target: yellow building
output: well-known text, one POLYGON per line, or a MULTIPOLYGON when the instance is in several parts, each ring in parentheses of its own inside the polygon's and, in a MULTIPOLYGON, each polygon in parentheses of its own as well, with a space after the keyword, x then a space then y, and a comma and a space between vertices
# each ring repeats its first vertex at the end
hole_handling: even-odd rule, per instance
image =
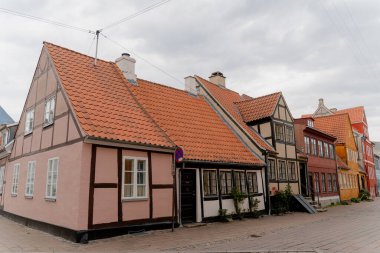
POLYGON ((315 117, 315 127, 337 137, 336 150, 338 168, 338 175, 341 200, 349 200, 352 198, 357 198, 359 194, 359 180, 360 176, 359 174, 358 153, 355 138, 352 129, 350 119, 348 114, 336 114, 338 115, 321 116, 315 117))

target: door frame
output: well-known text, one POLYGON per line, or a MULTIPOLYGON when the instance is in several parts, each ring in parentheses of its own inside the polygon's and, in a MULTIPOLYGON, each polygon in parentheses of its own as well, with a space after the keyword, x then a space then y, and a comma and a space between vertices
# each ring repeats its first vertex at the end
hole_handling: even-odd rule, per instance
POLYGON ((181 168, 179 171, 179 178, 178 183, 179 181, 178 187, 179 197, 178 195, 179 205, 179 223, 180 225, 184 224, 182 222, 182 175, 184 171, 188 171, 187 172, 191 171, 194 175, 194 190, 195 194, 194 199, 194 222, 197 222, 197 209, 198 205, 197 192, 198 182, 197 184, 198 179, 197 175, 198 175, 197 171, 199 170, 195 168, 181 168))

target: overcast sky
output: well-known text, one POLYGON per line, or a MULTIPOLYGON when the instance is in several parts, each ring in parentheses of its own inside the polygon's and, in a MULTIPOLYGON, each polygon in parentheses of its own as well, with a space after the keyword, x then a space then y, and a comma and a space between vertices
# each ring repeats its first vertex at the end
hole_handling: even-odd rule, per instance
MULTIPOLYGON (((227 87, 252 96, 258 96, 277 91, 282 91, 294 117, 313 112, 317 108, 319 98, 324 98, 326 106, 340 109, 364 105, 366 110, 371 140, 380 140, 380 67, 379 63, 380 45, 380 1, 355 0, 269 0, 232 0, 173 0, 153 10, 121 24, 104 30, 104 35, 128 49, 123 49, 104 37, 100 38, 99 57, 113 62, 122 52, 127 51, 137 59, 136 72, 138 77, 180 88, 184 86, 182 77, 197 74, 207 78, 212 71, 220 70, 227 78, 227 87), (161 72, 141 58, 164 70, 167 74, 161 72)), ((87 54, 94 55, 95 47, 92 34, 46 24, 0 12, 1 33, 0 38, 0 104, 18 122, 44 40, 87 54)), ((99 29, 136 12, 160 0, 80 0, 2 0, 0 7, 92 30, 99 29)))

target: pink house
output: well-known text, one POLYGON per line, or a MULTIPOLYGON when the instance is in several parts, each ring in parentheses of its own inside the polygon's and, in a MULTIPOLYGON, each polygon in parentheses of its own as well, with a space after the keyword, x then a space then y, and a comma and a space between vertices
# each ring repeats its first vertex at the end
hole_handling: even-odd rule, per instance
MULTIPOLYGON (((259 210, 264 210, 265 194, 265 162, 246 147, 204 99, 180 90, 138 79, 134 73, 134 59, 125 53, 115 63, 98 60, 94 66, 94 58, 48 43, 44 43, 16 133, 14 145, 7 164, 3 215, 33 227, 42 229, 77 242, 116 235, 132 231, 162 227, 170 227, 173 223, 198 222, 217 216, 219 208, 225 208, 232 212, 234 202, 228 196, 232 186, 239 187, 251 197, 260 200, 259 210), (174 158, 174 152, 179 145, 185 150, 183 160, 176 164, 174 158)), ((243 208, 251 208, 247 200, 243 208)))

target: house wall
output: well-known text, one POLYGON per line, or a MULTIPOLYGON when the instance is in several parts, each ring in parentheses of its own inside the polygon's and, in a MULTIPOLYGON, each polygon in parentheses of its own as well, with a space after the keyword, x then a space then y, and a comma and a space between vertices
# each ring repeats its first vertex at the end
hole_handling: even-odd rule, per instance
POLYGON ((270 179, 270 194, 273 195, 278 191, 285 190, 286 186, 289 184, 294 194, 300 194, 300 168, 296 152, 296 137, 294 125, 294 121, 283 97, 281 96, 275 110, 271 120, 270 124, 260 124, 260 128, 266 129, 266 132, 270 132, 269 138, 270 138, 278 154, 276 155, 271 155, 270 158, 274 159, 276 168, 276 180, 270 179), (282 125, 284 130, 284 137, 285 135, 285 126, 293 127, 293 133, 294 141, 290 143, 286 142, 284 138, 284 141, 276 140, 275 125, 277 124, 282 125), (296 170, 296 180, 290 180, 288 167, 286 167, 286 180, 280 180, 279 175, 279 167, 280 161, 285 161, 287 165, 290 162, 295 162, 296 170))
POLYGON ((90 147, 78 141, 78 143, 73 144, 27 156, 22 157, 12 161, 7 164, 5 204, 4 209, 5 211, 27 218, 48 223, 75 230, 80 230, 87 229, 87 214, 89 173, 90 165, 90 147), (48 159, 58 157, 59 159, 57 190, 57 194, 55 202, 46 198, 46 190, 48 159), (25 193, 28 161, 36 161, 34 192, 32 198, 25 197, 25 193), (11 195, 13 172, 14 164, 20 164, 20 168, 17 195, 11 195))
POLYGON ((57 77, 52 63, 47 51, 43 49, 28 93, 15 135, 15 141, 10 156, 10 161, 6 168, 6 176, 7 182, 5 189, 4 210, 8 212, 28 218, 76 230, 87 229, 89 169, 90 165, 90 147, 82 143, 82 133, 74 117, 69 103, 57 77), (57 186, 57 201, 45 200, 48 158, 59 157, 59 168, 57 186), (26 198, 25 193, 27 166, 28 161, 36 161, 36 171, 33 198, 26 198), (50 97, 55 97, 55 102, 53 123, 49 125, 44 125, 44 115, 45 103, 50 97), (11 196, 13 170, 14 164, 20 164, 20 172, 17 196, 11 196), (29 109, 34 109, 34 121, 31 133, 25 133, 26 113, 29 109))
POLYGON ((92 211, 92 220, 88 227, 100 227, 109 224, 116 226, 130 224, 130 222, 139 221, 143 223, 160 218, 166 218, 170 221, 172 214, 173 192, 174 186, 172 171, 173 166, 172 154, 158 153, 147 151, 140 151, 125 149, 102 146, 94 146, 93 157, 95 157, 94 170, 94 185, 93 208, 90 212, 92 211), (148 160, 147 168, 147 180, 148 188, 147 197, 142 199, 133 199, 123 200, 118 197, 118 191, 122 191, 121 185, 118 185, 119 179, 119 175, 121 175, 122 164, 125 157, 142 158, 148 160), (119 207, 121 212, 119 217, 119 207), (151 170, 148 169, 151 165, 151 170))
MULTIPOLYGON (((202 191, 200 197, 203 203, 203 215, 201 219, 197 216, 197 220, 202 220, 204 218, 217 217, 219 214, 219 209, 227 209, 227 214, 232 214, 236 213, 234 205, 233 200, 230 195, 223 196, 218 192, 217 196, 213 198, 209 198, 206 196, 204 196, 204 191, 202 191)), ((265 169, 258 170, 242 169, 201 169, 200 173, 205 170, 233 171, 256 171, 257 175, 258 193, 252 195, 252 199, 257 199, 260 201, 258 206, 258 210, 265 210, 265 201, 264 197, 265 193, 265 169)), ((249 201, 247 197, 241 205, 242 212, 249 212, 249 201)), ((203 173, 200 182, 203 186, 203 173)), ((197 189, 198 187, 200 191, 201 186, 197 184, 197 189)), ((218 185, 220 182, 218 179, 218 185)))
POLYGON ((30 88, 19 122, 15 137, 15 142, 9 159, 16 159, 23 156, 33 154, 80 140, 82 136, 81 130, 76 122, 68 102, 53 68, 51 61, 45 50, 43 50, 40 57, 30 88), (54 119, 53 124, 48 125, 44 125, 44 110, 46 100, 52 97, 55 97, 54 119), (35 109, 33 129, 31 133, 25 135, 25 130, 26 112, 31 109, 35 109))

